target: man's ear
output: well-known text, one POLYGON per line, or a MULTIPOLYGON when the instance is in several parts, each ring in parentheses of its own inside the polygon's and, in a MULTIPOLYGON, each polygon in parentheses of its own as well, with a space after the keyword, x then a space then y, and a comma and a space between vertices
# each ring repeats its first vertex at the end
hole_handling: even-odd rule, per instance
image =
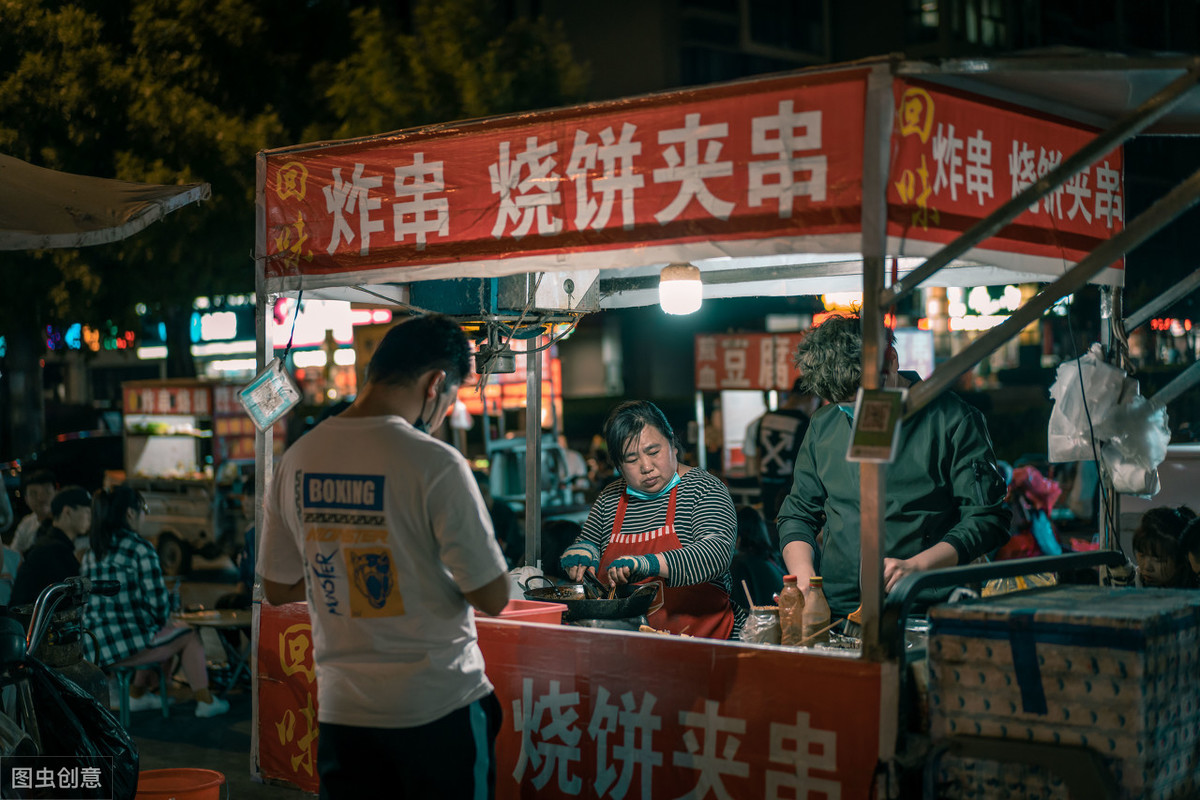
POLYGON ((431 377, 426 389, 426 394, 429 399, 433 400, 440 396, 445 386, 447 376, 445 371, 440 369, 431 370, 431 377))

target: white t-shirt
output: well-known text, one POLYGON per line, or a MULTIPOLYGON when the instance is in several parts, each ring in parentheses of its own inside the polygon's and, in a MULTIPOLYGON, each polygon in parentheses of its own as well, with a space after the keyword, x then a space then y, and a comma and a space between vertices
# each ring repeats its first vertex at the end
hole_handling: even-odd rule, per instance
POLYGON ((34 543, 40 523, 36 514, 31 512, 21 519, 15 531, 11 544, 11 548, 20 554, 24 555, 34 543))
POLYGON ((453 447, 416 430, 401 417, 329 418, 301 438, 283 455, 266 501, 266 519, 256 567, 263 579, 291 585, 305 576, 318 684, 319 721, 385 729, 427 724, 488 694, 493 689, 485 674, 472 611, 464 596, 505 574, 507 567, 492 530, 489 514, 467 463, 453 447))

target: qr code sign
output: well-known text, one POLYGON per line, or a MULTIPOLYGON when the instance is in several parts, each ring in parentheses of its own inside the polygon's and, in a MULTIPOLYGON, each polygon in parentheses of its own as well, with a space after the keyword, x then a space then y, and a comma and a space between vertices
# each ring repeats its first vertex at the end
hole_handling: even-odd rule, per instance
POLYGON ((883 433, 887 431, 891 413, 891 401, 884 399, 879 400, 864 400, 860 412, 858 427, 860 431, 872 433, 883 433))

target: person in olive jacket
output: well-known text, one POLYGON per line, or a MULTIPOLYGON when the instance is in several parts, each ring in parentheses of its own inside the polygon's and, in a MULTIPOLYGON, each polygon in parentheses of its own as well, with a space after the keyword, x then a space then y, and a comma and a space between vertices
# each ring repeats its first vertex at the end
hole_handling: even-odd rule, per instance
MULTIPOLYGON (((969 563, 1007 541, 1011 514, 1005 502, 1006 488, 982 414, 955 395, 946 391, 902 424, 895 460, 887 466, 884 548, 884 586, 888 592, 906 574, 969 563)), ((787 568, 806 587, 811 576, 820 574, 833 617, 846 616, 860 605, 860 498, 859 463, 847 461, 855 398, 861 379, 862 332, 858 316, 833 316, 811 330, 797 347, 795 362, 809 391, 830 402, 814 413, 796 461, 794 483, 777 516, 780 542, 787 568)), ((907 387, 920 379, 913 373, 899 373, 896 349, 888 344, 882 378, 885 388, 907 387)), ((950 590, 936 590, 919 595, 918 607, 938 601, 950 590)))

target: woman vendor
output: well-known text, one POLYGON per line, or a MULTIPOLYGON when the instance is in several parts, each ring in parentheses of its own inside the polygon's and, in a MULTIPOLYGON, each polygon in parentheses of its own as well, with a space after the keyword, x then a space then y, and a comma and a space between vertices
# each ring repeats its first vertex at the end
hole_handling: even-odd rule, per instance
POLYGON ((619 477, 604 488, 593 505, 580 536, 564 553, 560 563, 573 581, 582 580, 585 571, 599 574, 611 584, 658 583, 659 593, 647 616, 648 625, 671 633, 718 639, 735 638, 745 615, 731 604, 729 571, 736 531, 736 519, 731 496, 723 483, 705 471, 678 463, 674 431, 659 408, 647 401, 627 401, 612 410, 603 428, 608 452, 619 477))

